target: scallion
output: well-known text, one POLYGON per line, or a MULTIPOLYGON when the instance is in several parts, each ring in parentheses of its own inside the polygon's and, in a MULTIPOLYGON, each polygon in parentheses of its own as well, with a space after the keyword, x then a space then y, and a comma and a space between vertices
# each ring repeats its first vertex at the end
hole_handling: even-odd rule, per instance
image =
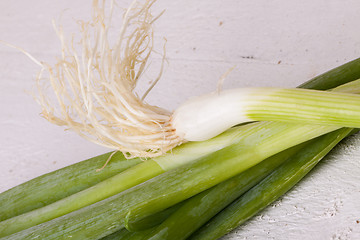
POLYGON ((193 240, 214 240, 219 238, 243 223, 277 199, 289 190, 305 176, 335 145, 350 133, 351 133, 352 129, 341 129, 320 138, 322 139, 319 141, 314 141, 312 146, 299 152, 291 159, 274 171, 257 185, 242 196, 221 212, 219 214, 190 237, 193 240))
MULTIPOLYGON (((99 239, 134 223, 140 223, 146 219, 249 169, 269 157, 309 140, 344 127, 360 127, 360 96, 349 93, 337 93, 337 91, 358 93, 360 89, 360 80, 354 81, 343 87, 332 92, 298 89, 246 89, 217 92, 187 102, 172 114, 162 109, 144 102, 147 92, 142 98, 132 91, 146 68, 147 61, 153 51, 152 24, 157 18, 151 15, 150 9, 156 0, 148 0, 142 5, 135 0, 124 15, 122 28, 113 46, 108 39, 115 4, 111 5, 109 18, 105 15, 104 4, 94 0, 93 22, 81 22, 83 33, 80 41, 82 52, 78 55, 72 41, 67 42, 61 28, 56 29, 62 44, 60 62, 53 67, 35 60, 42 68, 38 78, 38 101, 42 107, 42 115, 52 123, 67 126, 89 140, 123 153, 126 158, 142 157, 151 159, 139 164, 140 159, 136 158, 128 166, 119 168, 120 174, 104 174, 101 182, 91 181, 49 199, 40 205, 35 201, 46 197, 42 196, 25 199, 19 212, 14 210, 15 204, 11 206, 0 223, 0 237, 7 239, 31 239, 35 238, 52 239, 72 238, 77 239, 99 239), (43 79, 47 79, 55 93, 56 104, 50 101, 44 90, 43 79), (272 120, 277 122, 257 122, 235 127, 239 123, 259 120, 272 120), (201 140, 205 142, 184 142, 201 140), (46 71, 49 78, 43 76, 46 71), (31 204, 24 206, 28 200, 31 204)), ((41 183, 45 177, 3 194, 9 196, 23 189, 32 190, 32 186, 52 186, 41 183)))

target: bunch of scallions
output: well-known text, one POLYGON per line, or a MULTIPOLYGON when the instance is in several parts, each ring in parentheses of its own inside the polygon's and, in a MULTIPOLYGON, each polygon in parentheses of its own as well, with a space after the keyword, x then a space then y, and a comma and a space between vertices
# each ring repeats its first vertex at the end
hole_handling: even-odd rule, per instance
POLYGON ((115 6, 113 0, 109 9, 106 3, 93 0, 93 19, 88 22, 79 21, 82 31, 79 49, 74 41, 67 41, 60 26, 56 28, 62 47, 58 63, 52 66, 37 60, 25 52, 32 59, 42 67, 37 80, 39 92, 36 99, 42 107, 42 115, 49 121, 59 125, 64 125, 90 140, 113 149, 113 151, 41 176, 0 194, 0 239, 217 239, 243 223, 289 190, 307 174, 337 143, 360 127, 360 75, 360 58, 327 72, 294 89, 264 88, 237 89, 217 92, 191 99, 172 113, 143 101, 145 96, 140 97, 132 91, 147 67, 147 61, 153 51, 152 24, 159 16, 153 16, 149 11, 155 0, 140 2, 134 1, 124 14, 121 28, 114 30, 110 25, 115 6), (111 30, 118 34, 115 42, 109 39, 111 30), (53 97, 48 97, 48 86, 53 90, 53 97))

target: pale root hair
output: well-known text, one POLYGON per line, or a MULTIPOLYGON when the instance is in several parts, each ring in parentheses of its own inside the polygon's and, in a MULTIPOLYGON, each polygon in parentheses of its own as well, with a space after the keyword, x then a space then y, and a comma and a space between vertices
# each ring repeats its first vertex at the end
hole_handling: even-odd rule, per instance
MULTIPOLYGON (((52 123, 62 126, 66 126, 88 140, 109 148, 123 152, 127 158, 140 157, 145 158, 158 156, 181 144, 182 140, 178 137, 170 123, 170 113, 163 109, 144 103, 144 98, 161 76, 162 66, 158 76, 143 97, 139 97, 134 91, 138 81, 142 76, 148 64, 148 60, 153 50, 153 31, 152 24, 158 18, 151 15, 150 8, 156 0, 146 0, 142 3, 134 1, 123 16, 120 30, 111 27, 112 16, 116 7, 113 0, 106 10, 105 0, 93 0, 93 11, 92 20, 88 22, 79 21, 81 33, 79 46, 72 37, 70 41, 65 38, 62 26, 55 27, 56 31, 61 43, 61 53, 54 67, 42 62, 43 69, 37 78, 37 86, 38 90, 37 99, 42 108, 42 116, 52 123)), ((164 53, 162 67, 165 58, 164 53)))

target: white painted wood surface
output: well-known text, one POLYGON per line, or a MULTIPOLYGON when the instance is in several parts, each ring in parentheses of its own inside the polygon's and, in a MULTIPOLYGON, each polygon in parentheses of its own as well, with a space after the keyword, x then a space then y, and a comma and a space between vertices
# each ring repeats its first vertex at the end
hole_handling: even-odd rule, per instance
MULTIPOLYGON (((226 80, 224 88, 248 86, 274 86, 293 87, 324 71, 360 56, 360 2, 356 0, 305 0, 301 1, 287 0, 263 0, 245 1, 233 0, 171 1, 159 0, 154 7, 154 12, 166 11, 156 24, 157 39, 161 45, 163 35, 168 39, 167 52, 169 63, 162 79, 148 97, 148 102, 172 110, 187 98, 214 90, 220 76, 232 66, 237 67, 226 80)), ((285 196, 246 224, 223 239, 360 239, 360 175, 360 135, 357 134, 344 142, 304 180, 285 196)), ((0 170, 0 192, 42 174, 107 151, 59 127, 51 125, 39 116, 40 108, 25 91, 31 91, 38 68, 29 59, 13 49, 0 45, 0 170)), ((88 19, 91 4, 85 0, 58 0, 54 1, 38 0, 27 1, 17 0, 1 0, 0 5, 0 39, 22 47, 41 60, 52 61, 58 52, 59 44, 51 25, 51 19, 59 19, 62 11, 62 23, 70 32, 75 30, 74 19, 88 19)), ((120 6, 128 6, 129 0, 117 1, 120 6)), ((159 60, 155 57, 152 61, 155 67, 159 60)))

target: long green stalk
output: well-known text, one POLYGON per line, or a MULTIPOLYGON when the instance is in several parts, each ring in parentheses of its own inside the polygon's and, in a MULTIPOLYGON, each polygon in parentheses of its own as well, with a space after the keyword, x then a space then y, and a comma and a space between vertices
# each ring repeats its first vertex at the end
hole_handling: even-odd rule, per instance
MULTIPOLYGON (((272 122, 252 123, 252 132, 242 139, 241 143, 234 144, 222 149, 199 160, 177 168, 153 178, 142 184, 109 198, 61 217, 57 218, 21 232, 14 233, 30 226, 33 219, 41 218, 42 212, 37 210, 29 215, 24 215, 3 221, 0 225, 1 237, 16 233, 6 239, 30 239, 36 236, 40 236, 44 239, 63 239, 71 236, 75 239, 98 239, 124 227, 124 219, 127 214, 134 222, 165 209, 236 175, 257 164, 268 157, 286 149, 329 132, 336 130, 335 127, 289 124, 284 124, 272 122)), ((72 200, 69 204, 74 204, 72 200)), ((55 211, 58 209, 50 209, 55 211)))
POLYGON ((249 109, 246 110, 247 116, 251 119, 259 121, 274 121, 302 123, 328 125, 338 125, 342 127, 352 127, 360 128, 360 96, 353 94, 340 93, 320 91, 312 91, 300 89, 273 89, 269 91, 265 88, 253 95, 254 103, 249 104, 249 109))
MULTIPOLYGON (((185 239, 192 234, 195 230, 199 228, 220 211, 241 195, 259 182, 298 151, 304 148, 304 144, 308 147, 308 143, 303 143, 272 156, 251 168, 234 177, 227 180, 189 199, 174 213, 170 216, 152 232, 143 237, 146 239, 163 239, 176 240, 185 239)), ((311 143, 317 140, 315 138, 311 143)))
MULTIPOLYGON (((243 173, 216 186, 188 200, 186 204, 168 218, 153 232, 144 239, 167 239, 175 240, 186 239, 196 230, 206 223, 210 218, 214 216, 229 204, 273 171, 277 167, 285 161, 281 159, 281 155, 277 154, 264 161, 243 173)), ((320 159, 324 156, 343 138, 352 130, 346 129, 341 129, 312 140, 306 143, 306 145, 296 149, 297 153, 290 157, 287 162, 299 161, 301 158, 304 163, 315 159, 320 159)), ((215 234, 211 233, 202 239, 217 239, 218 235, 211 237, 215 234)), ((227 218, 223 216, 222 220, 227 218)), ((273 186, 268 189, 272 189, 273 186)))
POLYGON ((102 167, 111 154, 112 153, 107 153, 69 166, 47 174, 38 177, 31 180, 6 191, 0 194, 0 221, 22 214, 29 211, 43 207, 85 189, 119 173, 143 161, 139 159, 128 159, 124 158, 123 154, 118 152, 113 155, 107 167, 100 171, 95 170, 102 167))
POLYGON ((284 124, 272 122, 264 123, 254 124, 254 133, 243 142, 229 146, 212 154, 208 157, 194 163, 187 165, 183 168, 178 168, 173 171, 177 177, 172 176, 173 179, 167 178, 162 182, 172 181, 168 184, 164 184, 166 188, 159 187, 162 191, 156 193, 161 195, 147 199, 130 208, 128 218, 136 221, 162 210, 190 197, 236 175, 259 163, 266 158, 286 149, 329 132, 336 130, 337 128, 332 127, 305 125, 302 126, 289 124, 284 124))
POLYGON ((247 126, 242 126, 230 130, 206 142, 194 142, 186 143, 173 150, 171 153, 160 157, 144 161, 138 158, 127 160, 122 153, 116 153, 111 159, 110 163, 103 170, 96 172, 105 162, 109 158, 110 154, 105 154, 51 173, 39 177, 0 194, 1 205, 6 206, 0 210, 1 215, 0 221, 23 214, 31 215, 31 210, 39 209, 43 214, 37 219, 32 219, 32 224, 37 224, 63 215, 106 198, 143 182, 166 171, 193 160, 229 145, 236 141, 246 132, 247 126), (58 209, 55 211, 48 212, 47 209, 58 209), (75 204, 67 204, 72 201, 75 204))
POLYGON ((19 231, 64 215, 71 212, 107 198, 132 187, 169 170, 185 164, 190 161, 193 161, 212 152, 225 147, 233 143, 238 141, 252 131, 252 126, 244 125, 232 129, 206 142, 194 142, 185 144, 173 150, 171 154, 148 160, 129 168, 122 172, 104 180, 90 187, 47 205, 37 209, 13 217, 0 222, 0 237, 6 234, 10 234, 19 231), (1 228, 2 226, 12 225, 8 227, 1 228))
MULTIPOLYGON (((205 191, 185 201, 185 203, 156 228, 146 231, 140 231, 127 235, 127 239, 131 240, 138 239, 148 239, 175 240, 186 239, 195 231, 207 222, 211 218, 249 189, 255 185, 285 161, 293 161, 294 158, 303 158, 309 160, 313 158, 320 158, 326 154, 334 145, 344 137, 344 133, 350 132, 348 129, 341 129, 286 150, 271 157, 244 172, 205 191), (297 155, 294 153, 300 153, 297 155)), ((112 238, 116 239, 115 236, 122 236, 126 231, 122 230, 112 235, 112 238)))
MULTIPOLYGON (((117 174, 128 168, 141 162, 139 158, 127 160, 120 153, 116 153, 113 157, 109 165, 103 170, 99 172, 94 171, 102 166, 110 154, 104 154, 82 162, 70 166, 39 177, 18 186, 0 194, 0 203, 4 207, 0 209, 0 221, 10 218, 35 209, 42 207, 78 192, 117 174)), ((319 76, 299 86, 302 88, 325 89, 334 87, 339 83, 345 83, 360 77, 360 59, 356 59, 319 76)), ((146 180, 163 172, 160 168, 158 172, 153 172, 147 176, 143 174, 143 179, 146 180)), ((213 148, 216 150, 217 148, 214 144, 213 148)), ((183 159, 177 162, 185 162, 183 159)), ((135 182, 129 186, 137 184, 135 182)), ((97 192, 98 197, 101 192, 97 192)), ((146 168, 145 163, 142 167, 146 168)), ((191 156, 187 159, 193 159, 191 156)), ((189 155, 194 154, 192 151, 189 155)), ((130 183, 127 178, 126 182, 130 183)), ((198 144, 197 148, 201 148, 198 144)), ((210 147, 206 149, 210 150, 210 147)), ((95 200, 88 202, 94 202, 95 200)))
MULTIPOLYGON (((163 166, 167 164, 162 164, 163 166)), ((34 223, 31 224, 36 225, 34 223)), ((5 223, 4 225, 6 225, 5 223)), ((339 81, 340 81, 340 80, 339 79, 339 81)), ((26 219, 26 218, 25 217, 25 219, 26 219)), ((10 220, 10 222, 11 222, 11 221, 10 220)), ((16 222, 16 221, 15 220, 15 222, 16 222)), ((25 226, 25 228, 26 228, 26 227, 25 226)))
POLYGON ((313 145, 299 152, 292 158, 273 172, 257 185, 246 193, 220 213, 208 223, 192 235, 190 239, 195 240, 208 240, 217 239, 229 232, 236 227, 240 225, 270 204, 289 190, 307 174, 332 148, 352 131, 352 129, 346 128, 335 131, 325 136, 320 140, 312 143, 313 145))
MULTIPOLYGON (((129 167, 141 162, 139 158, 126 160, 121 153, 117 153, 112 157, 111 161, 104 170, 97 172, 93 170, 100 168, 111 154, 107 153, 55 171, 36 178, 0 194, 0 202, 3 207, 0 210, 0 221, 44 206, 80 191, 102 181, 107 178, 111 177, 129 167)), ((332 88, 344 83, 352 81, 360 77, 360 58, 359 58, 331 70, 314 78, 298 87, 303 88, 320 89, 322 90, 332 88)))
MULTIPOLYGON (((240 195, 249 189, 262 179, 291 156, 304 147, 308 143, 303 143, 281 152, 267 159, 242 173, 207 190, 185 201, 181 207, 172 214, 159 226, 153 231, 145 236, 143 232, 142 234, 144 239, 173 239, 185 239, 195 230, 205 223, 207 220, 233 201, 240 195)), ((139 222, 131 223, 131 219, 127 219, 124 226, 130 231, 139 231, 133 226, 129 230, 129 225, 139 225, 139 222)))

